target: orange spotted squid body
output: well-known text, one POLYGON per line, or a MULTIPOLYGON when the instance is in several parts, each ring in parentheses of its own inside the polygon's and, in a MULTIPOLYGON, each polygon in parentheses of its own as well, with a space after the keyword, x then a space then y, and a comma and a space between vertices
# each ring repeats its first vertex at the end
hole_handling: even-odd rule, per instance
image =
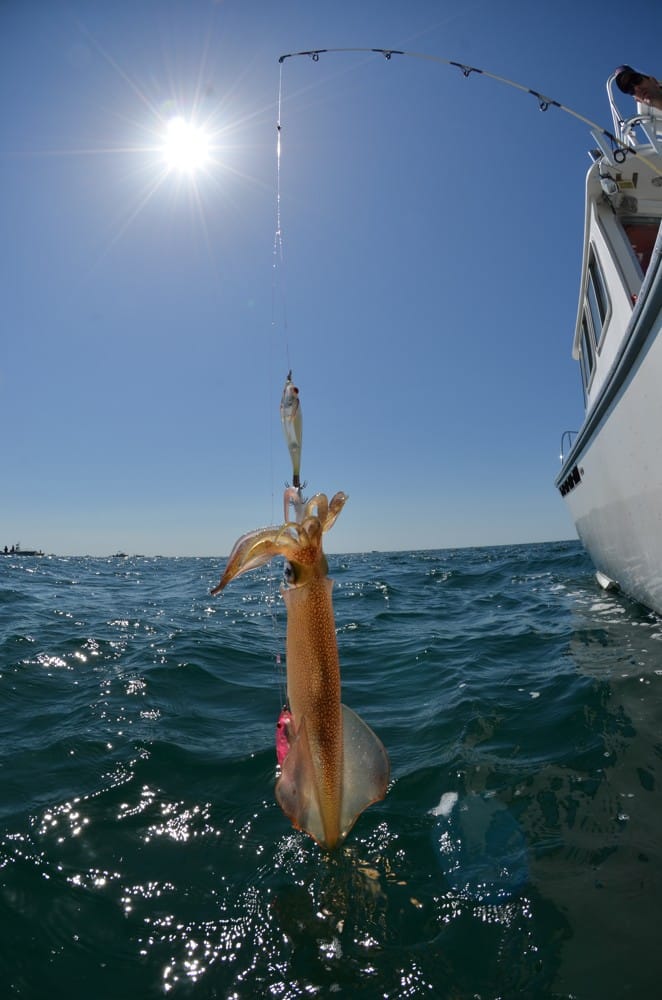
POLYGON ((341 702, 340 669, 332 600, 333 581, 328 577, 327 561, 322 548, 322 534, 333 525, 347 498, 341 491, 330 500, 319 492, 304 505, 297 521, 254 531, 242 536, 234 546, 221 581, 211 594, 218 593, 234 578, 280 555, 287 559, 286 583, 282 590, 287 613, 286 663, 289 711, 285 718, 287 741, 275 790, 277 801, 294 826, 308 833, 322 848, 331 849, 343 842, 362 811, 386 795, 390 769, 388 756, 380 740, 361 718, 341 702))

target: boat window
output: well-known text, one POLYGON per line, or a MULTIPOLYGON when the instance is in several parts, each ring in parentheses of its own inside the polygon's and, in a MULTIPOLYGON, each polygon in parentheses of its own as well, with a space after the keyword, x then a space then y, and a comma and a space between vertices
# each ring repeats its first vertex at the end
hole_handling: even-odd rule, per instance
POLYGON ((593 330, 595 344, 599 346, 601 342, 608 309, 608 300, 604 278, 598 261, 592 249, 591 249, 588 268, 587 299, 593 330))
POLYGON ((652 252, 660 225, 660 219, 656 217, 638 217, 634 218, 622 218, 622 224, 633 251, 641 266, 644 275, 650 263, 652 252))
POLYGON ((584 383, 588 386, 594 367, 595 357, 589 316, 585 307, 582 319, 581 354, 581 366, 584 383))

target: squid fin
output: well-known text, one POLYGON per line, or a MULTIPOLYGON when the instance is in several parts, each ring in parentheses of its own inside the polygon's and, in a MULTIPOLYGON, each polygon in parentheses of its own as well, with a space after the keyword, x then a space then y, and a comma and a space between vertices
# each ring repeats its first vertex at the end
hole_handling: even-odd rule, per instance
POLYGON ((361 813, 369 806, 385 797, 390 775, 390 765, 388 756, 382 743, 370 727, 354 712, 343 703, 342 707, 343 729, 343 789, 341 813, 341 838, 346 837, 361 813))
POLYGON ((315 773, 309 745, 305 718, 298 729, 288 752, 282 763, 280 776, 275 787, 275 793, 278 803, 295 828, 302 830, 312 836, 321 846, 325 846, 325 836, 323 822, 316 791, 315 773))
MULTIPOLYGON (((343 734, 343 775, 339 843, 347 836, 360 814, 371 804, 385 798, 390 774, 390 766, 388 756, 381 742, 372 730, 359 716, 346 706, 342 704, 343 734)), ((281 775, 276 784, 275 792, 278 803, 295 828, 305 831, 322 847, 328 847, 316 790, 315 773, 304 720, 299 728, 289 751, 282 764, 281 775)))

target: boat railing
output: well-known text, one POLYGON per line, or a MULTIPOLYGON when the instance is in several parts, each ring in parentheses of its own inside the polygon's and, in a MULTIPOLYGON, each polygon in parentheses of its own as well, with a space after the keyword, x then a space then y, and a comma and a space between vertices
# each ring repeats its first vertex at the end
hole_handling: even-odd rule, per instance
MULTIPOLYGON (((636 102, 636 114, 626 118, 621 114, 614 96, 615 75, 611 75, 607 82, 607 90, 614 128, 614 134, 619 143, 636 150, 641 153, 649 152, 662 155, 662 112, 642 102, 636 102)), ((591 133, 609 161, 615 164, 622 162, 625 156, 623 150, 613 150, 607 146, 604 134, 591 133)))
POLYGON ((561 437, 560 458, 561 464, 563 464, 566 456, 571 451, 573 442, 577 435, 578 431, 565 430, 561 437))

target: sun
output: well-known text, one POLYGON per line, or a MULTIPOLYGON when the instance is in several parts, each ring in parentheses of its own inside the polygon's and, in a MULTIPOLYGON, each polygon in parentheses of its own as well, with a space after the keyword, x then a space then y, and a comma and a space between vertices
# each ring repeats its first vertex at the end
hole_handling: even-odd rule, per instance
POLYGON ((210 138, 205 129, 186 119, 181 116, 176 116, 167 121, 165 137, 161 150, 167 171, 177 171, 182 173, 193 174, 207 166, 211 158, 210 143, 210 138))

